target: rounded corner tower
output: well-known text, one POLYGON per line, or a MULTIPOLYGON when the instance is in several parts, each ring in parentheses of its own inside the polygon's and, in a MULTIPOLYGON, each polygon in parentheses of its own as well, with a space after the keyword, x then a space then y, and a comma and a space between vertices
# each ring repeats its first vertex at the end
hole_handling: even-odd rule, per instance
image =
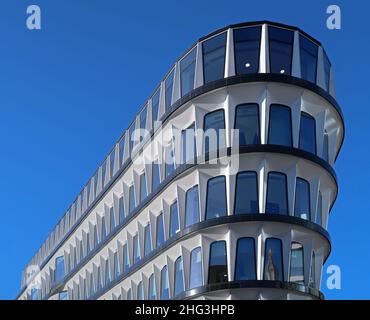
POLYGON ((333 167, 344 140, 344 124, 341 110, 335 99, 333 68, 320 42, 296 27, 265 21, 259 21, 228 26, 201 38, 174 64, 67 211, 24 271, 21 291, 17 299, 229 299, 324 299, 320 291, 322 268, 331 251, 331 241, 327 230, 329 214, 338 194, 337 179, 333 167))

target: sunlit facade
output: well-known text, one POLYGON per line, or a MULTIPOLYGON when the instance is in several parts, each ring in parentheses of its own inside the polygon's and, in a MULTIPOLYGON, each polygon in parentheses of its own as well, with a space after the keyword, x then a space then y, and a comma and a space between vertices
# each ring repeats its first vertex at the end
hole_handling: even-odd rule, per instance
POLYGON ((200 39, 174 64, 110 152, 32 259, 23 274, 22 287, 18 299, 114 299, 118 300, 195 299, 324 299, 320 291, 322 268, 331 251, 330 237, 327 231, 329 214, 337 196, 337 179, 333 167, 344 139, 344 124, 341 110, 335 99, 333 68, 321 44, 298 28, 265 21, 228 26, 200 39), (213 130, 215 134, 212 139, 205 134, 213 130))

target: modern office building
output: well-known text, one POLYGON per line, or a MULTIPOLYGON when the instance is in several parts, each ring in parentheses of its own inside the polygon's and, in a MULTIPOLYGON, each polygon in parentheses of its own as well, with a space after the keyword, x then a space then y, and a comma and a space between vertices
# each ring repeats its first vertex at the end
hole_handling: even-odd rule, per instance
POLYGON ((338 194, 337 179, 333 167, 344 139, 344 124, 341 110, 335 99, 333 68, 325 51, 319 42, 298 28, 266 21, 259 21, 228 26, 199 39, 171 68, 129 126, 37 252, 23 273, 22 287, 17 299, 309 299, 323 299, 320 289, 323 266, 331 251, 331 242, 327 230, 329 214, 338 194))

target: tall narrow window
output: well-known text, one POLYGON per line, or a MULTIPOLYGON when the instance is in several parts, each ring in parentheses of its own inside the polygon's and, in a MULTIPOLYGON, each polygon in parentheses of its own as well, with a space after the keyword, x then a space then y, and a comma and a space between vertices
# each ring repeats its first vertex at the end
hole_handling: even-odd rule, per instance
POLYGON ((140 250, 139 239, 138 234, 135 234, 134 238, 133 236, 133 248, 134 264, 135 264, 139 261, 141 257, 140 250))
POLYGON ((323 193, 319 192, 318 202, 317 206, 316 219, 316 223, 321 226, 322 226, 322 194, 323 193))
POLYGON ((325 129, 324 133, 323 146, 322 156, 325 161, 328 161, 329 157, 328 159, 328 134, 325 129))
MULTIPOLYGON (((120 167, 124 164, 125 160, 125 143, 126 137, 124 134, 119 141, 119 157, 120 167)), ((97 174, 94 177, 94 183, 96 184, 97 182, 98 177, 97 174)), ((95 186, 96 189, 96 185, 95 186)))
POLYGON ((179 218, 177 202, 176 200, 170 207, 170 237, 174 236, 180 230, 179 223, 179 218))
POLYGON ((121 270, 120 269, 119 265, 119 261, 117 252, 115 252, 113 257, 114 261, 114 277, 115 279, 119 277, 120 275, 121 270))
POLYGON ((151 300, 156 300, 156 293, 155 280, 154 273, 150 276, 149 281, 149 292, 148 299, 151 300))
POLYGON ((111 207, 109 212, 110 218, 110 233, 112 233, 116 227, 116 221, 113 209, 113 207, 111 207))
POLYGON ((292 146, 292 131, 291 112, 290 108, 285 106, 272 104, 270 107, 270 117, 269 121, 270 123, 269 128, 268 139, 268 143, 277 145, 292 146))
POLYGON ((264 280, 284 281, 283 272, 282 247, 282 243, 281 240, 274 238, 267 238, 265 244, 264 268, 264 280))
POLYGON ((175 275, 174 292, 175 296, 176 296, 184 291, 184 276, 183 267, 182 258, 180 255, 175 262, 175 275))
POLYGON ((130 157, 136 142, 135 125, 135 120, 134 120, 129 129, 129 149, 130 157))
POLYGON ((210 245, 210 257, 209 266, 208 283, 210 284, 226 282, 228 281, 227 261, 226 248, 226 241, 218 241, 214 242, 210 245))
POLYGON ((246 237, 238 239, 237 244, 236 260, 235 273, 235 280, 256 280, 256 268, 255 243, 253 238, 246 237))
POLYGON ((140 113, 139 118, 140 137, 140 141, 141 143, 146 133, 146 128, 147 110, 147 106, 145 106, 140 113))
POLYGON ((94 247, 98 247, 97 246, 100 242, 100 238, 98 232, 98 225, 95 225, 94 228, 94 247))
POLYGON ((205 115, 204 120, 204 150, 206 154, 209 152, 214 151, 218 149, 224 148, 226 146, 225 127, 224 110, 217 110, 212 112, 205 115))
POLYGON ((134 185, 132 184, 129 188, 129 212, 130 214, 134 211, 136 207, 135 194, 134 189, 134 185))
POLYGON ((143 285, 142 281, 140 281, 137 287, 137 300, 144 300, 144 294, 143 285))
POLYGON ((166 79, 165 82, 165 111, 168 111, 170 107, 172 104, 172 97, 173 85, 174 73, 174 69, 173 69, 166 79))
POLYGON ((189 288, 192 289, 203 285, 203 275, 202 260, 201 247, 196 247, 198 248, 193 249, 191 253, 190 260, 190 275, 189 280, 190 278, 189 288))
POLYGON ((101 233, 102 237, 101 235, 101 240, 103 241, 105 240, 107 236, 106 225, 105 220, 105 216, 103 216, 101 222, 102 220, 102 225, 101 229, 102 228, 101 233))
POLYGON ((92 272, 90 275, 90 291, 89 295, 90 297, 94 295, 95 293, 96 288, 95 281, 93 274, 92 272))
POLYGON ((324 62, 324 68, 325 84, 325 88, 328 92, 329 91, 330 85, 330 74, 331 64, 327 55, 325 51, 324 52, 324 58, 323 56, 324 62))
POLYGON ((224 77, 225 60, 226 44, 226 32, 211 38, 207 40, 202 43, 203 61, 203 66, 204 84, 220 79, 224 77))
POLYGON ((157 248, 163 244, 165 240, 164 229, 164 218, 163 213, 160 213, 157 218, 157 224, 156 229, 157 233, 156 238, 156 246, 157 248))
POLYGON ((312 288, 314 288, 316 287, 316 283, 315 266, 316 260, 314 250, 312 253, 311 267, 310 270, 310 274, 308 286, 312 288))
POLYGON ((180 61, 181 79, 181 96, 184 96, 194 88, 195 69, 196 53, 196 48, 194 48, 180 61))
POLYGON ((207 187, 206 215, 206 220, 216 218, 227 215, 227 211, 226 188, 226 180, 225 176, 219 176, 208 180, 207 187))
POLYGON ((259 69, 260 44, 261 36, 261 26, 257 26, 255 27, 251 27, 235 29, 233 30, 234 40, 235 62, 237 75, 242 74, 258 73, 259 69))
POLYGON ((130 267, 129 255, 128 246, 126 243, 123 247, 123 271, 126 272, 127 272, 130 267))
POLYGON ((184 164, 189 162, 193 160, 196 156, 196 146, 195 131, 195 127, 193 123, 191 126, 181 132, 181 163, 184 164))
POLYGON ((151 237, 150 226, 149 224, 145 226, 144 233, 144 256, 147 256, 152 250, 152 242, 151 237))
POLYGON ((60 256, 56 258, 55 267, 55 282, 57 283, 63 279, 65 275, 65 269, 64 256, 60 256))
POLYGON ((102 282, 101 267, 98 267, 97 277, 98 275, 96 290, 98 293, 102 288, 102 282))
POLYGON ((69 299, 68 292, 69 291, 63 291, 59 293, 59 300, 67 300, 69 299))
POLYGON ((185 227, 187 227, 196 223, 200 221, 199 204, 198 184, 190 189, 186 192, 186 197, 185 218, 185 227))
POLYGON ((153 176, 152 179, 152 192, 156 190, 158 187, 160 183, 160 169, 159 165, 157 161, 154 161, 152 167, 153 176))
POLYGON ((152 120, 153 124, 152 125, 154 129, 154 124, 159 118, 158 119, 159 105, 160 91, 159 88, 153 96, 152 99, 152 120))
POLYGON ((140 203, 142 203, 144 201, 147 196, 147 182, 145 173, 144 173, 140 175, 140 203))
POLYGON ((124 220, 126 215, 124 205, 124 198, 123 196, 119 198, 119 204, 118 202, 119 208, 119 219, 120 223, 123 223, 124 220))
POLYGON ((288 209, 287 185, 286 177, 284 174, 275 172, 270 172, 268 175, 267 196, 266 213, 271 214, 280 214, 287 215, 289 214, 288 209))
POLYGON ((164 148, 165 154, 165 174, 166 178, 172 174, 174 172, 175 168, 175 163, 174 152, 172 144, 172 142, 168 147, 164 148))
POLYGON ((105 286, 107 286, 111 281, 110 270, 109 266, 109 262, 110 261, 106 260, 105 267, 105 286))
POLYGON ((127 292, 127 293, 126 299, 128 300, 132 300, 132 290, 130 287, 127 292))
POLYGON ((270 69, 271 73, 277 73, 289 75, 291 74, 291 65, 292 57, 293 41, 294 33, 291 31, 285 29, 269 26, 268 29, 269 44, 270 56, 270 69))
POLYGON ((301 77, 306 80, 311 82, 316 83, 317 66, 318 48, 316 44, 309 40, 304 36, 300 34, 300 48, 301 70, 301 77))
POLYGON ((303 250, 303 246, 299 243, 293 242, 291 247, 290 264, 290 268, 289 281, 298 283, 302 285, 304 284, 304 265, 303 250))
POLYGON ((258 104, 243 104, 245 105, 240 105, 236 108, 235 117, 235 129, 239 129, 239 145, 249 145, 260 144, 259 113, 258 104))
POLYGON ((299 178, 296 179, 295 201, 295 216, 301 218, 301 219, 310 220, 310 188, 309 184, 306 180, 299 178))
POLYGON ((259 213, 258 204, 257 179, 257 172, 247 171, 245 172, 241 172, 237 174, 236 185, 235 205, 234 210, 235 214, 246 214, 259 213))
POLYGON ((316 154, 316 128, 315 119, 306 113, 302 112, 301 114, 300 127, 300 131, 299 148, 306 151, 316 154))
POLYGON ((161 271, 161 300, 167 300, 170 298, 169 289, 169 284, 168 267, 166 266, 165 265, 161 271))

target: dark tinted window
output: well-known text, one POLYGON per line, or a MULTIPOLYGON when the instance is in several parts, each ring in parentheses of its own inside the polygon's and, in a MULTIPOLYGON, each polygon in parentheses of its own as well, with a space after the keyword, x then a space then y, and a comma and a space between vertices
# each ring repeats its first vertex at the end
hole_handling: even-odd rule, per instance
POLYGON ((275 27, 269 26, 268 29, 269 42, 270 58, 270 67, 271 73, 277 73, 289 75, 291 74, 291 67, 292 55, 293 41, 294 33, 291 31, 275 27))
POLYGON ((236 109, 235 120, 235 129, 239 129, 239 144, 241 145, 260 144, 259 123, 259 112, 257 104, 247 104, 243 105, 239 105, 236 109))
POLYGON ((264 268, 264 280, 284 281, 283 272, 282 247, 282 243, 281 240, 273 238, 267 238, 265 244, 264 268))
POLYGON ((213 112, 206 114, 204 118, 204 126, 205 138, 204 145, 205 153, 216 150, 219 148, 224 148, 226 145, 225 139, 225 135, 224 128, 225 130, 224 110, 218 110, 213 112))
POLYGON ((325 51, 324 52, 324 69, 325 83, 325 87, 328 92, 330 85, 330 74, 331 64, 325 51))
POLYGON ((166 77, 165 84, 165 109, 167 112, 172 103, 172 97, 173 85, 174 71, 173 69, 167 78, 166 77))
POLYGON ((258 73, 259 69, 260 42, 261 36, 261 26, 251 27, 236 29, 233 30, 234 40, 235 63, 236 69, 236 74, 241 74, 258 73))
POLYGON ((312 153, 316 154, 316 130, 315 119, 309 115, 305 113, 301 113, 300 130, 299 148, 312 153))
POLYGON ((226 34, 225 32, 221 34, 203 42, 202 46, 203 56, 203 66, 204 80, 204 84, 220 79, 224 77, 225 56, 226 44, 226 34))
POLYGON ((309 184, 306 180, 299 178, 296 179, 295 201, 295 216, 303 219, 310 220, 310 188, 309 184))
POLYGON ((198 187, 197 185, 189 189, 186 193, 186 198, 185 219, 185 227, 187 227, 191 225, 200 221, 199 206, 199 202, 198 187))
POLYGON ((184 96, 194 88, 195 67, 196 55, 196 49, 194 49, 189 53, 180 61, 181 79, 181 96, 184 96))
POLYGON ((226 241, 220 241, 214 242, 210 245, 210 259, 209 266, 208 283, 210 284, 226 282, 228 281, 227 264, 226 245, 226 241))
POLYGON ((235 208, 234 210, 235 214, 242 214, 257 213, 259 212, 258 205, 257 180, 257 172, 240 172, 237 176, 236 187, 235 204, 235 208))
POLYGON ((316 83, 317 66, 318 46, 308 39, 302 35, 300 35, 300 48, 301 70, 301 77, 306 80, 316 83))
POLYGON ((267 197, 266 209, 266 213, 271 214, 279 214, 288 215, 288 208, 287 185, 286 176, 283 174, 274 172, 268 174, 267 197))
POLYGON ((271 144, 281 145, 288 146, 292 146, 292 135, 291 112, 289 107, 278 105, 271 105, 270 108, 269 130, 268 137, 268 143, 271 144))
POLYGON ((326 131, 324 132, 323 147, 322 156, 325 161, 328 161, 328 135, 326 131))
POLYGON ((235 280, 256 280, 256 273, 255 250, 255 244, 253 238, 239 238, 237 244, 236 260, 235 275, 235 280))
POLYGON ((208 180, 207 187, 207 191, 206 214, 206 219, 211 219, 216 218, 227 215, 227 211, 226 188, 226 181, 225 176, 219 176, 208 180))

